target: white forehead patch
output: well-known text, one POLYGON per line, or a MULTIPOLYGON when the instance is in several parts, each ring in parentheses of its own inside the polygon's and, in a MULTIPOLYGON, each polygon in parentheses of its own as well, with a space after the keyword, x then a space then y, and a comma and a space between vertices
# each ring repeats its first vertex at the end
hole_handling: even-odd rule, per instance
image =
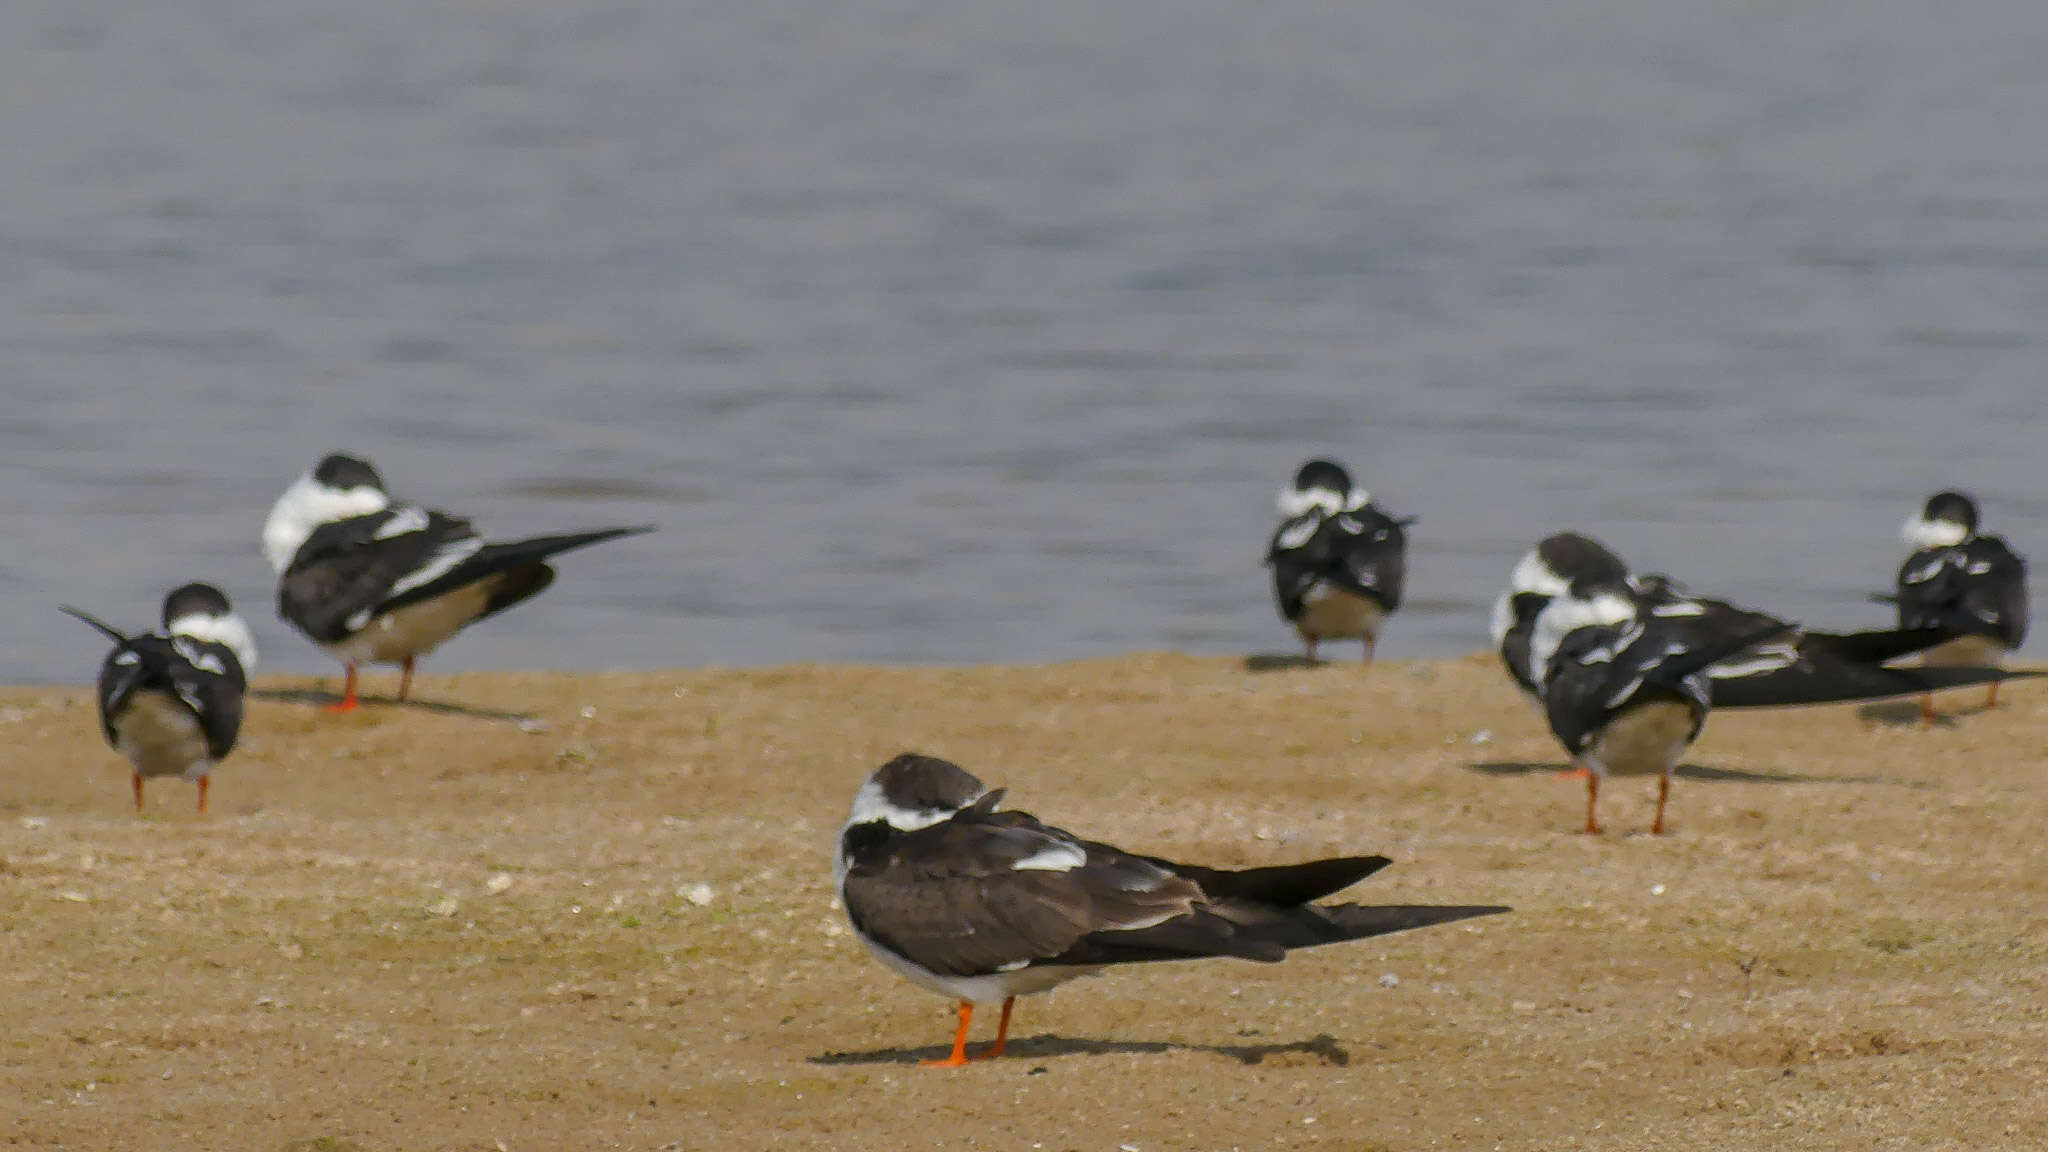
POLYGON ((1345 491, 1319 486, 1307 489, 1285 488, 1278 495, 1276 505, 1281 515, 1290 519, 1301 516, 1316 509, 1326 515, 1333 515, 1362 508, 1370 503, 1370 494, 1365 488, 1355 487, 1345 491))
POLYGON ((274 571, 281 573, 288 568, 293 557, 311 534, 321 525, 381 511, 389 505, 389 496, 376 488, 365 486, 348 489, 337 489, 318 483, 309 472, 294 482, 276 501, 263 529, 263 552, 274 571))
POLYGON ((1944 520, 1927 520, 1919 513, 1906 521, 1901 532, 1902 539, 1917 550, 1951 547, 1963 543, 1968 537, 1968 530, 1963 524, 1944 520))
POLYGON ((888 800, 878 780, 869 779, 856 794, 847 823, 851 826, 880 821, 899 831, 908 832, 932 826, 949 819, 961 809, 955 808, 916 810, 899 806, 888 800))
POLYGON ((1546 565, 1537 550, 1532 550, 1519 560, 1511 573, 1510 582, 1511 591, 1517 593, 1534 593, 1549 597, 1563 596, 1570 587, 1565 579, 1546 565))

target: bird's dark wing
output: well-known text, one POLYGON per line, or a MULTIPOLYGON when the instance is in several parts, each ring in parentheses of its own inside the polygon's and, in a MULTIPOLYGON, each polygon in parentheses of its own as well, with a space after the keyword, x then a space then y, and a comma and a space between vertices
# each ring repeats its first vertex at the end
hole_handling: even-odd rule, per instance
POLYGON ((410 505, 396 505, 381 512, 326 524, 315 530, 295 555, 279 584, 278 609, 281 616, 319 643, 337 643, 364 627, 396 597, 435 581, 484 548, 484 543, 467 521, 410 505))
POLYGON ((1902 564, 1896 581, 1894 598, 1898 608, 1900 628, 1940 627, 1960 635, 1966 630, 1958 616, 1963 590, 1963 572, 1968 563, 1957 547, 1934 547, 1912 553, 1902 564))
POLYGON ((1942 628, 1903 628, 1843 633, 1806 632, 1800 644, 1801 649, 1848 663, 1877 664, 1925 650, 1954 637, 1954 633, 1942 628))
POLYGON ((1332 515, 1316 509, 1285 521, 1276 532, 1267 552, 1267 563, 1273 568, 1276 598, 1283 618, 1297 619, 1309 590, 1321 582, 1372 598, 1389 612, 1399 608, 1405 581, 1405 529, 1402 523, 1372 505, 1332 515))
POLYGON ((1550 728, 1569 753, 1578 755, 1618 708, 1633 701, 1644 685, 1639 652, 1624 663, 1621 657, 1642 640, 1647 631, 1638 622, 1625 625, 1585 627, 1571 632, 1560 641, 1549 662, 1541 696, 1550 728))
MULTIPOLYGON (((1374 856, 1329 858, 1302 863, 1230 870, 1183 864, 1157 857, 1146 856, 1141 859, 1195 882, 1210 900, 1246 900, 1280 904, 1302 904, 1335 893, 1374 874, 1393 863, 1388 857, 1374 856)), ((1090 848, 1107 848, 1092 842, 1090 848)))
POLYGON ((500 582, 482 615, 487 617, 543 590, 554 576, 544 562, 552 556, 616 538, 654 531, 652 526, 630 526, 530 538, 512 542, 488 544, 459 559, 457 563, 434 578, 408 588, 392 596, 383 606, 386 612, 431 599, 453 589, 501 574, 514 573, 526 578, 500 582))
POLYGON ((172 697, 199 721, 211 759, 222 759, 232 750, 241 721, 245 676, 231 648, 186 637, 165 638, 151 633, 124 639, 102 662, 97 691, 103 733, 111 745, 115 740, 114 719, 127 709, 136 693, 147 691, 162 692, 172 697))
POLYGON ((1276 531, 1267 551, 1266 564, 1272 568, 1276 602, 1282 618, 1291 621, 1300 616, 1307 594, 1320 578, 1320 571, 1325 562, 1322 549, 1317 544, 1324 515, 1319 509, 1284 521, 1276 531))
POLYGON ((1964 599, 1964 610, 1981 625, 1982 630, 2010 648, 2018 647, 2025 637, 2029 624, 2029 602, 2025 561, 1997 536, 1977 536, 1964 545, 1965 559, 1964 576, 1968 583, 1964 599))
POLYGON ((1769 708, 1880 700, 2006 680, 2036 678, 2044 673, 1973 667, 1915 667, 1897 668, 1808 657, 1783 668, 1756 676, 1711 681, 1712 706, 1717 709, 1769 708))
POLYGON ((107 655, 101 665, 97 686, 97 696, 103 733, 111 746, 116 742, 113 720, 127 708, 132 697, 138 692, 153 689, 169 691, 172 687, 170 669, 173 656, 169 643, 160 637, 146 634, 127 638, 107 655))
POLYGON ((1020 813, 978 814, 970 810, 933 826, 901 835, 880 859, 856 863, 848 871, 842 888, 849 916, 863 933, 928 969, 944 975, 982 975, 1045 961, 1105 963, 1111 959, 1068 960, 1085 939, 1113 935, 1122 939, 1125 952, 1168 950, 1180 955, 1232 954, 1229 925, 1201 912, 1199 886, 1151 863, 1122 853, 1099 851, 1020 813))
MULTIPOLYGON (((1205 901, 1198 911, 1214 919, 1206 922, 1190 917, 1163 925, 1156 931, 1198 932, 1202 935, 1165 949, 1148 939, 1142 952, 1131 946, 1142 933, 1107 933, 1088 936, 1057 963, 1091 963, 1181 959, 1193 956, 1227 954, 1253 959, 1276 959, 1287 951, 1396 932, 1509 910, 1502 906, 1322 905, 1310 903, 1372 876, 1392 862, 1383 856, 1329 858, 1290 864, 1230 870, 1183 864, 1157 857, 1140 858, 1200 885, 1205 901), (1228 925, 1227 949, 1217 945, 1215 920, 1228 925)), ((1118 850, 1086 842, 1091 849, 1118 850)))
POLYGON ((1404 592, 1406 539, 1403 525, 1376 507, 1370 505, 1326 518, 1318 535, 1326 560, 1323 576, 1338 586, 1373 598, 1388 612, 1398 609, 1404 592))
POLYGON ((1790 631, 1795 625, 1771 614, 1743 607, 1723 599, 1694 595, 1667 576, 1654 575, 1638 579, 1639 598, 1649 616, 1668 621, 1691 643, 1713 643, 1720 639, 1754 634, 1773 635, 1775 631, 1790 631))
POLYGON ((1643 614, 1630 624, 1580 628, 1564 638, 1552 660, 1544 693, 1546 713, 1553 731, 1571 754, 1578 755, 1616 712, 1653 699, 1678 700, 1693 712, 1695 737, 1712 701, 1708 670, 1738 654, 1746 654, 1793 627, 1768 616, 1764 626, 1734 633, 1723 631, 1718 620, 1707 616, 1661 617, 1643 614))
POLYGON ((1959 545, 1926 549, 1909 556, 1900 569, 1896 594, 1901 628, 1940 628, 1954 635, 1979 635, 1991 637, 2013 648, 2024 638, 2029 622, 2025 562, 1996 536, 1977 536, 1959 545))
POLYGON ((173 654, 168 669, 172 692, 199 720, 208 745, 209 758, 223 760, 234 747, 242 719, 246 676, 233 650, 225 645, 177 635, 168 642, 173 654))

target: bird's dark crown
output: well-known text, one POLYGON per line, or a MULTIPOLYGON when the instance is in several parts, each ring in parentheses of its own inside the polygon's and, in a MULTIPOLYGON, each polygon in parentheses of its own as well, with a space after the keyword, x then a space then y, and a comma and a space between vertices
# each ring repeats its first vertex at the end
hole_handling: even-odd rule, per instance
POLYGON ((1294 477, 1293 486, 1296 491, 1310 491, 1318 489, 1327 489, 1343 494, 1352 488, 1352 478, 1342 465, 1324 458, 1316 458, 1301 464, 1294 477))
POLYGON ((1975 501, 1967 494, 1953 490, 1940 492, 1930 497, 1924 507, 1922 518, 1927 521, 1960 524, 1969 532, 1975 533, 1979 522, 1979 512, 1975 501))
POLYGON ((875 771, 870 781, 880 790, 881 798, 894 807, 915 812, 955 811, 967 807, 987 791, 982 782, 952 762, 926 755, 906 752, 898 755, 875 771))
POLYGON ((1626 564, 1619 556, 1591 537, 1575 532, 1568 531, 1551 535, 1540 542, 1537 549, 1539 558, 1548 569, 1567 582, 1575 584, 1581 580, 1598 581, 1623 581, 1628 575, 1626 564))
POLYGON ((174 620, 193 615, 217 617, 229 614, 232 610, 229 600, 220 590, 210 584, 194 582, 175 589, 167 595, 163 605, 162 622, 167 629, 174 620))
POLYGON ((312 472, 315 481, 326 487, 344 490, 363 487, 384 491, 383 480, 372 464, 362 459, 342 453, 333 453, 322 459, 312 472))

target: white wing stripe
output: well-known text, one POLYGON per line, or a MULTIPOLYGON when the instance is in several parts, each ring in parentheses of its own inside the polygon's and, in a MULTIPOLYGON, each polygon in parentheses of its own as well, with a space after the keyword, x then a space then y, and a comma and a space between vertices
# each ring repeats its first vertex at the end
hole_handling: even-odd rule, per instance
POLYGON ((429 519, 426 513, 417 506, 405 505, 396 509, 390 518, 375 531, 372 538, 381 540, 424 530, 429 525, 429 519))
POLYGON ((1080 848, 1071 844, 1054 843, 1018 861, 1012 866, 1014 870, 1029 870, 1066 872, 1086 864, 1086 852, 1080 848))
POLYGON ((470 536, 445 544, 429 562, 393 584, 386 598, 398 596, 413 588, 422 586, 440 577, 483 548, 485 543, 480 537, 470 536))

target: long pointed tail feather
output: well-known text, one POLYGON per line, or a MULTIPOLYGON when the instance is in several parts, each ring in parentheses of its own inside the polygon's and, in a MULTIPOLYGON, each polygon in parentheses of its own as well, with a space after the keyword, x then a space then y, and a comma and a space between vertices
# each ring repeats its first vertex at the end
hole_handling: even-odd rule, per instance
POLYGON ((1793 668, 1769 675, 1715 681, 1712 686, 1712 704, 1715 709, 1787 707, 1882 700, 1962 687, 2045 676, 2048 670, 2008 670, 1985 667, 1931 667, 1893 668, 1870 665, 1844 665, 1822 672, 1793 668))
POLYGON ((1309 906, 1300 910, 1313 916, 1287 918, 1288 928, 1275 932, 1262 925, 1253 931, 1260 937, 1293 949, 1379 936, 1511 911, 1507 906, 1359 905, 1335 905, 1331 906, 1309 906))
POLYGON ((1943 628, 1913 628, 1842 633, 1806 633, 1807 643, 1826 649, 1834 656, 1852 663, 1876 664, 1922 651, 1954 638, 1957 633, 1943 628))
POLYGON ((1303 863, 1234 870, 1214 869, 1149 858, 1153 862, 1196 882, 1212 900, 1249 900, 1284 905, 1304 904, 1341 890, 1376 873, 1393 862, 1386 856, 1328 858, 1303 863))
POLYGON ((132 638, 84 611, 69 605, 60 605, 59 610, 86 623, 102 633, 119 645, 126 647, 132 646, 134 642, 132 638))
MULTIPOLYGON (((381 610, 389 611, 434 599, 449 591, 513 569, 537 565, 556 555, 622 537, 648 533, 655 530, 653 525, 639 525, 529 538, 524 540, 487 545, 439 577, 386 602, 381 610)), ((506 601, 502 608, 539 591, 547 581, 540 581, 538 585, 506 601)))

